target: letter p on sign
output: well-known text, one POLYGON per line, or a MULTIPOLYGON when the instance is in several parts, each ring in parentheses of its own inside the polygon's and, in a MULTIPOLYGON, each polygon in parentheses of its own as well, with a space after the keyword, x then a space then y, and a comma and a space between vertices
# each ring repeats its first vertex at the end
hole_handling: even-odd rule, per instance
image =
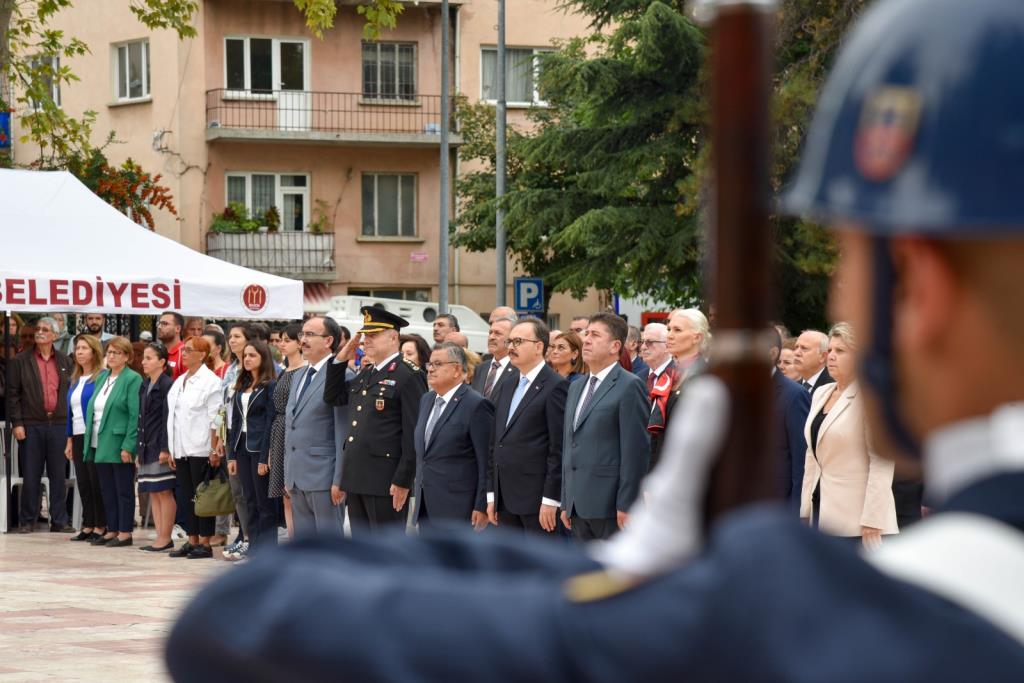
POLYGON ((522 313, 542 314, 544 310, 544 295, 543 282, 541 278, 531 278, 521 277, 514 280, 515 308, 517 312, 522 313))

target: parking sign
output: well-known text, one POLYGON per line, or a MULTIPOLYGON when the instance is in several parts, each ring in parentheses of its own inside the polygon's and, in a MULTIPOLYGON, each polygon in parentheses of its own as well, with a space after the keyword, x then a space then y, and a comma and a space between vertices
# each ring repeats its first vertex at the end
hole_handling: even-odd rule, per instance
POLYGON ((516 277, 514 281, 514 300, 515 308, 518 313, 527 313, 542 314, 544 310, 544 297, 543 282, 541 278, 516 277))

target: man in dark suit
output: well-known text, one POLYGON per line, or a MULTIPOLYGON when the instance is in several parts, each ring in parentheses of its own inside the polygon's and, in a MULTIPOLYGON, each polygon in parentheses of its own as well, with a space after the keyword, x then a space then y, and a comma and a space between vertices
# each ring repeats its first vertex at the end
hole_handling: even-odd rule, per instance
POLYGON ((488 487, 488 517, 493 524, 533 532, 554 532, 560 503, 564 410, 569 383, 544 362, 550 340, 550 331, 542 321, 532 317, 521 320, 511 331, 509 356, 518 376, 503 383, 496 395, 494 438, 490 448, 492 465, 488 487))
POLYGON ((591 373, 570 386, 567 398, 563 433, 562 520, 576 538, 583 540, 607 538, 626 524, 628 509, 638 495, 641 479, 647 474, 650 443, 647 428, 649 407, 643 382, 620 366, 618 361, 627 333, 627 325, 621 317, 608 313, 600 313, 590 318, 583 347, 583 356, 591 373))
POLYGON ((337 500, 346 499, 353 536, 375 531, 384 526, 405 523, 408 497, 415 478, 416 459, 414 432, 419 412, 420 398, 426 391, 424 373, 400 354, 399 329, 408 325, 406 320, 379 307, 364 306, 361 310, 364 316, 363 326, 338 352, 333 362, 328 364, 324 398, 331 405, 348 406, 347 424, 350 430, 344 447, 340 484, 332 487, 332 496, 337 500), (349 360, 354 356, 361 338, 367 358, 372 364, 350 381, 345 372, 349 360))
POLYGON ((827 335, 819 331, 813 330, 806 330, 797 337, 794 352, 794 365, 800 373, 802 381, 798 383, 812 395, 820 386, 834 382, 826 368, 829 339, 827 335))
POLYGON ((494 423, 494 408, 484 397, 464 383, 468 366, 465 351, 456 344, 446 342, 435 346, 427 367, 427 382, 431 389, 421 397, 414 439, 416 453, 413 522, 424 525, 447 521, 458 523, 470 522, 478 532, 487 527, 486 492, 488 454, 494 423))
POLYGON ((72 367, 72 359, 53 348, 59 326, 53 318, 45 317, 37 321, 34 336, 34 346, 16 356, 11 363, 8 389, 9 417, 14 438, 19 441, 20 454, 23 459, 23 478, 19 514, 19 533, 33 532, 40 510, 41 482, 45 466, 49 482, 50 532, 70 532, 66 504, 65 451, 67 426, 67 397, 72 367))
POLYGON ((777 368, 778 359, 781 352, 782 340, 777 330, 771 328, 770 332, 774 332, 770 352, 770 358, 772 370, 772 382, 776 399, 780 461, 778 473, 779 483, 778 489, 781 497, 789 508, 798 514, 803 480, 806 451, 806 443, 804 435, 805 424, 810 410, 811 396, 809 392, 782 374, 777 368))
POLYGON ((488 353, 476 369, 472 384, 474 389, 487 398, 493 400, 498 386, 506 379, 516 373, 515 367, 511 366, 507 348, 505 343, 517 318, 510 316, 501 316, 491 323, 488 335, 487 344, 488 353))

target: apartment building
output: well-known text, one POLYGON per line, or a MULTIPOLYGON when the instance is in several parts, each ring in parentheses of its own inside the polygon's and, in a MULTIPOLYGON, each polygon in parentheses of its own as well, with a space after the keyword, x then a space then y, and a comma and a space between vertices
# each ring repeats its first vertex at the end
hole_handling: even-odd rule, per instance
MULTIPOLYGON (((56 25, 89 44, 90 53, 68 64, 81 80, 59 92, 61 106, 71 113, 97 111, 96 137, 115 131, 119 142, 106 150, 113 163, 131 157, 148 170, 161 173, 178 206, 180 217, 159 215, 156 231, 218 258, 305 281, 310 310, 333 294, 358 294, 426 300, 438 299, 441 96, 441 16, 439 0, 407 2, 396 27, 376 41, 366 41, 354 0, 340 0, 335 26, 320 39, 310 34, 292 0, 204 0, 195 21, 198 37, 180 42, 173 32, 147 30, 130 13, 127 0, 88 0, 59 15, 56 25), (232 201, 242 204, 259 224, 273 206, 280 221, 277 231, 238 233, 219 231, 224 221, 214 221, 232 201)), ((536 55, 557 40, 585 33, 586 19, 557 10, 557 0, 513 0, 507 3, 508 94, 510 122, 524 121, 526 109, 539 104, 533 71, 536 55)), ((494 99, 497 0, 451 0, 451 88, 473 100, 494 99)), ((449 250, 450 300, 483 312, 494 306, 496 255, 449 250)), ((555 321, 595 310, 599 302, 595 294, 581 302, 556 295, 550 311, 555 321)), ((30 161, 33 151, 15 144, 15 160, 30 161)), ((467 170, 452 150, 452 174, 467 170)), ((453 146, 461 142, 457 130, 451 129, 453 146)))

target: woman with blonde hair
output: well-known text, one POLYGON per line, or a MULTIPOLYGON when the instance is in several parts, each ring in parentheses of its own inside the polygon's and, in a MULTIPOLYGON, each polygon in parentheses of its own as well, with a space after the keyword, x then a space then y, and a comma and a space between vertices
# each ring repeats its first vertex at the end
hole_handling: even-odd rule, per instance
POLYGON ((172 557, 200 559, 213 557, 209 539, 214 533, 214 517, 196 517, 194 504, 195 490, 210 470, 219 467, 221 458, 216 435, 217 421, 223 402, 220 379, 212 371, 211 344, 202 337, 189 337, 183 344, 182 359, 186 371, 175 380, 168 395, 168 410, 167 429, 171 458, 171 466, 176 472, 177 485, 182 489, 182 500, 188 501, 185 507, 185 529, 189 539, 182 547, 170 553, 172 557))
POLYGON ((141 376, 129 367, 134 352, 130 341, 119 336, 108 340, 105 353, 107 368, 96 378, 96 386, 86 412, 86 423, 84 461, 95 463, 102 492, 108 527, 108 536, 116 533, 116 537, 100 538, 90 543, 110 547, 120 547, 133 545, 132 535, 135 515, 135 496, 134 483, 141 376))
POLYGON ((67 442, 64 456, 74 464, 76 480, 82 504, 82 528, 69 540, 78 542, 95 540, 106 534, 106 518, 96 463, 84 461, 84 441, 86 430, 86 411, 96 386, 95 381, 102 371, 104 352, 97 337, 87 334, 79 334, 74 338, 73 353, 74 368, 67 398, 68 406, 67 442))
POLYGON ((882 535, 899 533, 892 489, 894 463, 877 455, 872 451, 866 428, 863 402, 857 381, 855 357, 856 345, 852 328, 846 323, 836 323, 829 332, 828 371, 836 382, 821 386, 815 391, 805 429, 807 447, 801 499, 800 516, 828 534, 855 539, 868 548, 880 546, 882 535))

